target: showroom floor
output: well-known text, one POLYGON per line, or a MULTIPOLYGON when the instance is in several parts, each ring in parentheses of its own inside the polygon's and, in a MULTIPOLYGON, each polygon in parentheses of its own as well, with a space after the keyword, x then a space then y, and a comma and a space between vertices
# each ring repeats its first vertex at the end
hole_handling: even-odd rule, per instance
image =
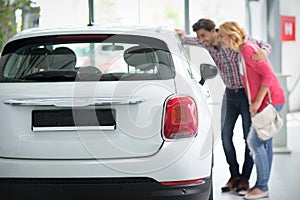
MULTIPOLYGON (((287 144, 286 149, 291 153, 275 153, 273 159, 273 163, 269 185, 269 191, 270 195, 269 198, 265 198, 265 200, 300 200, 300 194, 296 193, 300 191, 300 184, 296 181, 300 180, 300 130, 300 113, 289 113, 287 116, 287 144)), ((232 192, 222 193, 220 188, 229 180, 229 173, 228 166, 226 162, 221 142, 218 141, 215 148, 215 163, 213 179, 214 183, 214 199, 219 200, 240 200, 244 199, 243 197, 238 195, 236 192, 232 192)), ((236 125, 234 137, 234 141, 236 148, 238 159, 241 167, 243 157, 244 149, 244 141, 242 138, 242 134, 236 134, 241 131, 241 123, 240 118, 236 125)), ((250 180, 250 187, 254 185, 256 178, 256 171, 254 166, 250 180)))

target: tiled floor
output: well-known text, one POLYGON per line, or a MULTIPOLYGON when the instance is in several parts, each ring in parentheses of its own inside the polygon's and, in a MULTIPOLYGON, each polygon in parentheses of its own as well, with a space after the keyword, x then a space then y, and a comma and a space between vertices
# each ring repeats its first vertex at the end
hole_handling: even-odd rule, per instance
MULTIPOLYGON (((265 200, 300 200, 300 185, 297 180, 300 180, 300 113, 289 113, 287 116, 287 147, 291 152, 288 154, 283 154, 275 153, 273 159, 273 163, 269 185, 269 191, 270 195, 269 198, 265 198, 265 200)), ((219 200, 240 200, 245 199, 241 196, 240 196, 235 192, 221 193, 221 187, 229 180, 229 173, 228 166, 226 162, 224 153, 222 147, 221 141, 218 141, 215 148, 215 163, 213 175, 214 187, 214 199, 219 200)), ((241 123, 239 119, 236 125, 234 137, 234 142, 236 147, 238 159, 241 166, 244 150, 244 140, 242 139, 241 128, 241 123)), ((255 165, 250 179, 250 187, 254 185, 256 177, 255 165)))

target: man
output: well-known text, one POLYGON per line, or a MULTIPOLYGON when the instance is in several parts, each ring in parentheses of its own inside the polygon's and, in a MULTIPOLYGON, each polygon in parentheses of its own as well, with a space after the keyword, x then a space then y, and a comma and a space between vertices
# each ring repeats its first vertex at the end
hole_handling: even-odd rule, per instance
MULTIPOLYGON (((221 118, 222 126, 222 131, 221 135, 222 143, 231 176, 225 186, 221 188, 223 192, 230 191, 234 189, 242 195, 249 189, 249 180, 253 166, 253 161, 250 155, 246 140, 251 124, 251 120, 249 110, 249 106, 241 76, 239 70, 239 53, 229 48, 222 48, 218 40, 218 31, 215 24, 212 20, 203 18, 199 20, 192 26, 193 30, 197 35, 196 37, 185 35, 181 29, 176 31, 182 36, 183 44, 199 45, 205 47, 211 55, 219 69, 220 74, 226 87, 222 105, 222 114, 221 118), (236 156, 236 151, 233 142, 233 133, 234 127, 239 115, 242 117, 243 137, 245 141, 245 148, 244 161, 241 174, 240 171, 236 156)), ((257 43, 260 48, 252 58, 258 61, 262 61, 271 51, 271 47, 270 45, 247 36, 247 40, 257 43)))

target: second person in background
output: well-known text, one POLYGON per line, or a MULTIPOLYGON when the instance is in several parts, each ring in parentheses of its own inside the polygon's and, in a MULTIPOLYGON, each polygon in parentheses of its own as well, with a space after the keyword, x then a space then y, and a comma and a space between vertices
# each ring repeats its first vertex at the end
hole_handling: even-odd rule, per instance
MULTIPOLYGON (((284 92, 273 70, 269 60, 267 58, 260 62, 253 60, 252 57, 256 50, 259 48, 257 44, 245 40, 246 34, 244 30, 235 22, 225 22, 219 26, 219 38, 223 47, 231 48, 239 52, 239 62, 241 62, 241 72, 246 91, 250 102, 249 112, 254 115, 262 110, 270 103, 278 110, 282 108, 285 102, 284 92)), ((257 178, 254 187, 249 190, 244 199, 259 199, 269 197, 268 184, 272 163, 273 152, 272 145, 272 138, 267 140, 263 140, 258 137, 255 129, 252 126, 247 138, 247 142, 256 167, 257 178)))
MULTIPOLYGON (((239 194, 244 195, 249 188, 249 180, 253 166, 253 161, 246 141, 251 125, 251 120, 249 110, 249 106, 240 72, 239 65, 238 52, 231 48, 223 48, 218 39, 218 30, 214 22, 210 19, 202 18, 197 21, 192 27, 197 36, 185 35, 184 31, 178 29, 177 32, 181 36, 183 44, 198 45, 204 47, 208 50, 218 67, 222 79, 226 87, 222 105, 222 114, 221 118, 222 128, 221 138, 224 151, 228 165, 229 165, 230 177, 227 183, 221 188, 223 192, 226 192, 235 189, 239 194), (243 166, 240 174, 239 164, 237 161, 236 150, 233 141, 233 131, 237 120, 240 114, 242 118, 243 136, 245 143, 245 149, 243 166)), ((253 55, 253 59, 259 61, 264 60, 271 51, 271 46, 263 41, 260 41, 247 35, 246 40, 256 43, 259 48, 253 55)))

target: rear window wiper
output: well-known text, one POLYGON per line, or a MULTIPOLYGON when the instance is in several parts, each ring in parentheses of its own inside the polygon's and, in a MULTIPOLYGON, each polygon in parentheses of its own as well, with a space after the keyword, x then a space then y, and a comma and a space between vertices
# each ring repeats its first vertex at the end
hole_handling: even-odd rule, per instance
POLYGON ((50 71, 41 71, 37 72, 24 76, 24 80, 28 80, 43 81, 75 81, 77 75, 77 71, 73 70, 52 70, 50 71))

